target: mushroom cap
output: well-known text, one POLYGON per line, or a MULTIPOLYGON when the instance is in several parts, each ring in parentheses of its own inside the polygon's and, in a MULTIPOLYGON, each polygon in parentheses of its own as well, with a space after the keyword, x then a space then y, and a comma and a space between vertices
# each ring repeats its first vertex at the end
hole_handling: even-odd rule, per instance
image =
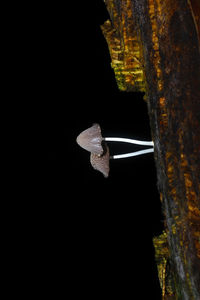
POLYGON ((108 177, 109 175, 109 169, 110 171, 109 164, 110 157, 109 153, 109 149, 105 142, 105 149, 103 154, 101 155, 97 155, 93 153, 91 153, 90 157, 90 161, 93 168, 96 170, 100 171, 104 176, 104 177, 108 177))
POLYGON ((86 150, 94 154, 98 155, 102 155, 104 151, 102 145, 102 141, 103 139, 101 133, 101 129, 99 124, 95 123, 93 126, 85 130, 79 134, 76 140, 79 145, 80 146, 86 150))

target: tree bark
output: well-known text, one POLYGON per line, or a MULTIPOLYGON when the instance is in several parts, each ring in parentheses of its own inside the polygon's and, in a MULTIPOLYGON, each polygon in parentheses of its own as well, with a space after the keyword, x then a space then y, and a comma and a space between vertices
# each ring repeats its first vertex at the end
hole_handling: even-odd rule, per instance
MULTIPOLYGON (((105 0, 111 19, 109 23, 110 28, 105 24, 102 29, 109 45, 112 61, 114 68, 120 61, 123 78, 123 90, 145 90, 145 95, 147 102, 151 128, 155 151, 155 161, 157 172, 158 187, 165 217, 165 231, 161 236, 154 239, 155 250, 163 299, 200 300, 200 41, 200 6, 198 0, 105 0), (140 76, 142 84, 134 84, 135 70, 140 70, 140 76), (117 41, 119 51, 112 52, 117 41), (133 51, 137 45, 137 53, 135 61, 133 51), (115 62, 113 58, 113 53, 115 54, 115 62), (112 35, 108 35, 112 29, 112 35)), ((117 81, 121 77, 118 73, 117 81)))

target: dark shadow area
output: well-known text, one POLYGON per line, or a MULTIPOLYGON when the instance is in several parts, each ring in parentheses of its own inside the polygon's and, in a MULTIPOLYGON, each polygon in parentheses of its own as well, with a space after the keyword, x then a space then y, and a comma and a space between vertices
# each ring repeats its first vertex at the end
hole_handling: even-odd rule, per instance
MULTIPOLYGON (((104 136, 118 136, 151 141, 147 106, 141 93, 123 93, 118 90, 111 65, 107 44, 99 27, 108 17, 103 1, 98 1, 81 1, 79 9, 69 1, 69 6, 49 6, 43 13, 43 22, 39 36, 40 66, 35 84, 38 88, 37 93, 37 107, 42 119, 41 134, 45 151, 39 176, 43 192, 33 203, 36 222, 34 229, 35 243, 40 249, 40 253, 33 259, 41 270, 38 275, 44 277, 43 286, 58 299, 60 291, 67 297, 73 292, 73 298, 85 296, 90 299, 119 297, 121 299, 135 298, 144 299, 162 299, 159 286, 152 242, 153 237, 161 232, 162 228, 160 203, 157 188, 157 181, 153 155, 149 154, 139 157, 110 162, 110 175, 107 180, 90 166, 88 153, 76 144, 76 138, 79 133, 96 122, 100 124, 104 136)), ((111 155, 142 149, 138 146, 111 143, 110 148, 111 155)))

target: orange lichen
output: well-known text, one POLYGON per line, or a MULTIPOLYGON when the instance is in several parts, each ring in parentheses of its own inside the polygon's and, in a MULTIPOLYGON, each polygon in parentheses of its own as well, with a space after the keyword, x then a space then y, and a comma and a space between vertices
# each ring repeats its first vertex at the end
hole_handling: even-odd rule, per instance
POLYGON ((158 91, 162 91, 163 87, 162 71, 160 65, 160 56, 159 49, 158 30, 157 21, 155 17, 155 14, 161 10, 156 11, 154 0, 149 0, 148 4, 149 6, 149 13, 152 30, 152 43, 154 51, 152 58, 153 64, 156 71, 157 79, 157 87, 158 91))
POLYGON ((166 102, 166 98, 164 97, 160 97, 159 102, 161 107, 164 107, 166 102))
POLYGON ((171 152, 167 152, 165 157, 167 169, 166 168, 167 172, 168 182, 170 188, 169 189, 170 194, 174 200, 176 200, 177 194, 176 187, 174 185, 175 172, 176 171, 175 168, 174 163, 172 159, 173 155, 171 152))
POLYGON ((167 299, 167 297, 171 297, 174 293, 172 282, 172 279, 169 273, 169 269, 167 269, 167 265, 169 257, 169 250, 167 238, 167 232, 164 231, 162 234, 157 237, 154 237, 153 242, 155 250, 155 256, 157 264, 158 274, 159 279, 161 288, 162 290, 162 299, 167 299))

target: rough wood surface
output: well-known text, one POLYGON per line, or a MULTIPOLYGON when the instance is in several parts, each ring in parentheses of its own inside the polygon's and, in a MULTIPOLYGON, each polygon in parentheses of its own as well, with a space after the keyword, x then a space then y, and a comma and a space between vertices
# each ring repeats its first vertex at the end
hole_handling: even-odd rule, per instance
POLYGON ((110 15, 112 20, 107 20, 101 27, 108 44, 111 58, 112 61, 111 65, 114 70, 117 83, 118 87, 121 91, 138 91, 145 92, 145 85, 144 74, 142 65, 141 46, 140 41, 137 36, 136 28, 134 23, 133 14, 130 1, 123 1, 123 3, 120 1, 105 1, 110 15))
POLYGON ((141 63, 145 80, 144 84, 148 107, 152 136, 155 146, 155 162, 157 170, 158 187, 165 217, 165 231, 162 236, 154 239, 160 280, 162 288, 163 299, 200 300, 200 47, 199 4, 198 0, 164 0, 105 0, 112 22, 115 31, 119 33, 118 38, 125 43, 122 50, 128 56, 130 46, 126 41, 132 45, 131 38, 137 36, 138 44, 142 46, 138 59, 141 63), (121 37, 119 32, 124 32, 128 28, 135 28, 127 31, 126 40, 121 37))

